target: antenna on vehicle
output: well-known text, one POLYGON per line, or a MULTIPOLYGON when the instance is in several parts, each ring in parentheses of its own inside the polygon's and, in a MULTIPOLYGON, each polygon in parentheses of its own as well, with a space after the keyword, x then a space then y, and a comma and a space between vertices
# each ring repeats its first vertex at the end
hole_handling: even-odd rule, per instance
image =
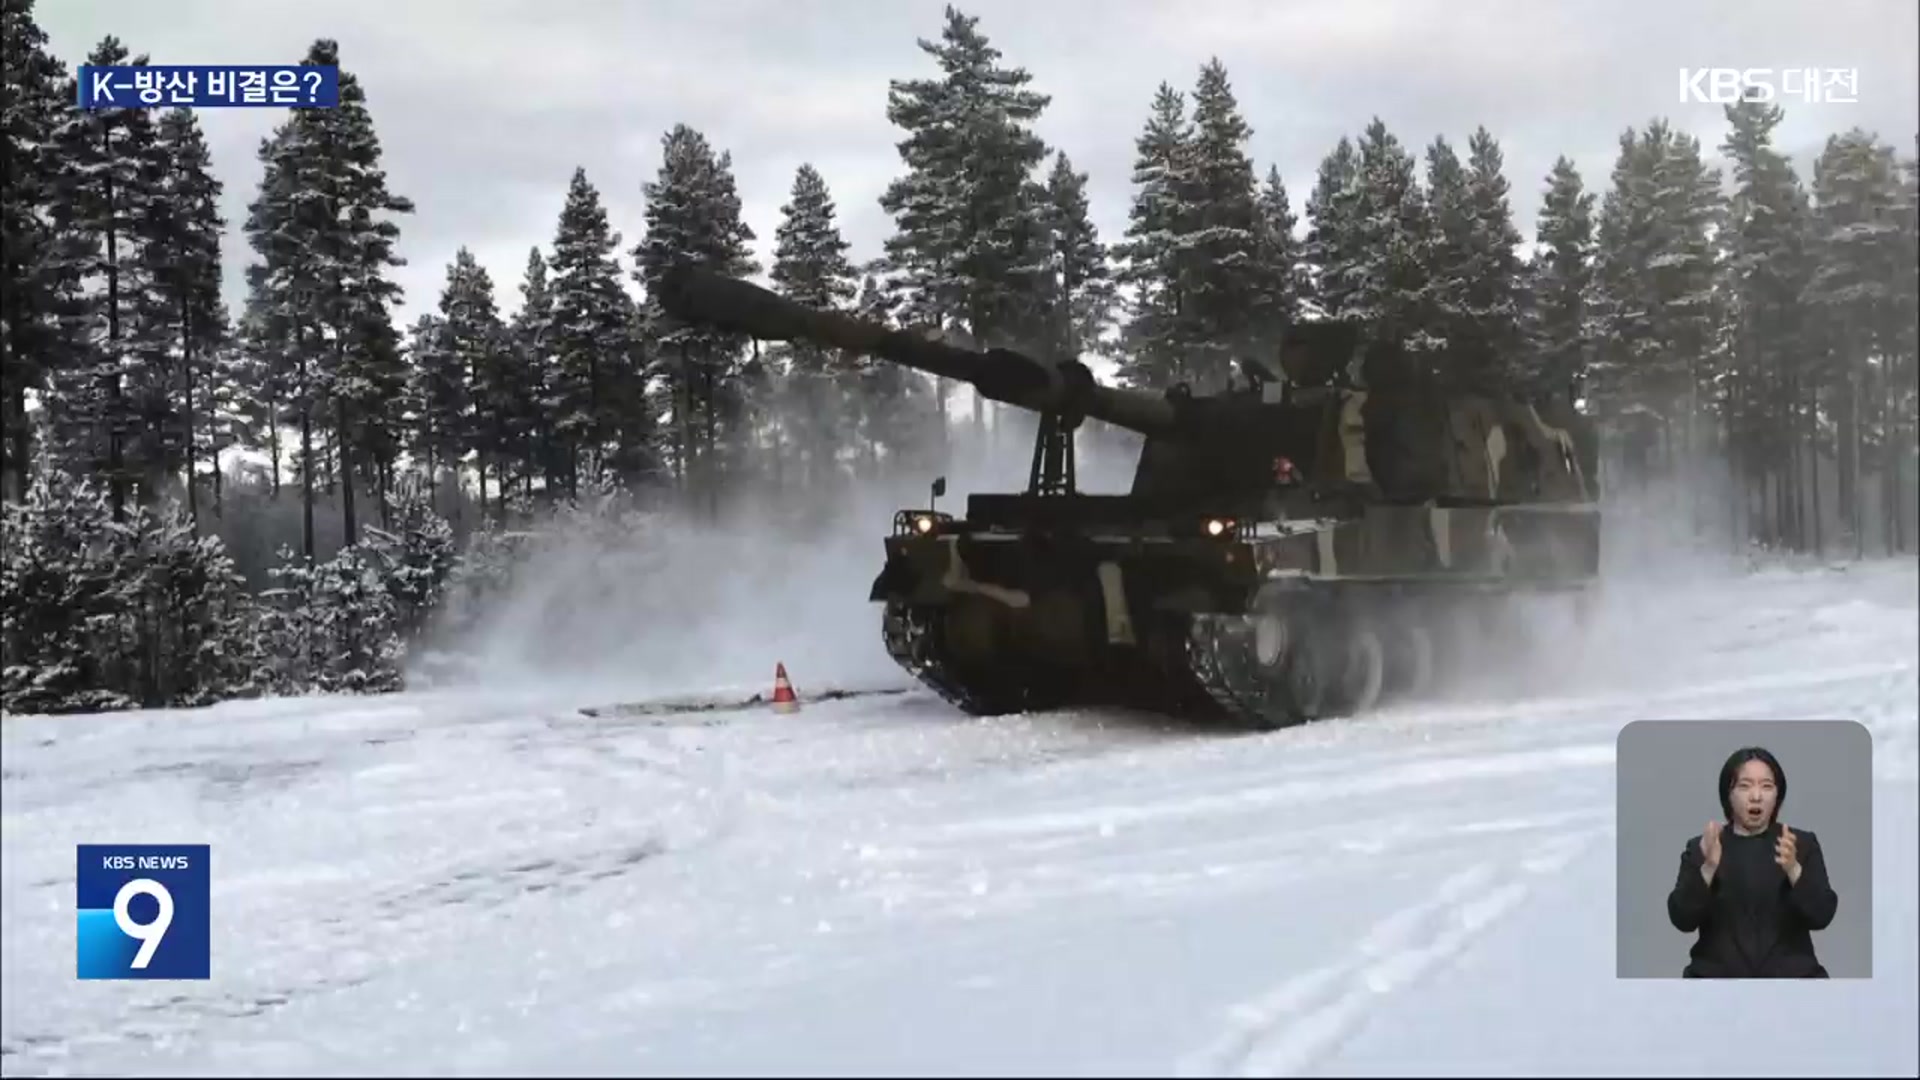
POLYGON ((931 485, 929 507, 930 513, 934 510, 937 499, 946 493, 946 479, 943 475, 936 478, 931 485))

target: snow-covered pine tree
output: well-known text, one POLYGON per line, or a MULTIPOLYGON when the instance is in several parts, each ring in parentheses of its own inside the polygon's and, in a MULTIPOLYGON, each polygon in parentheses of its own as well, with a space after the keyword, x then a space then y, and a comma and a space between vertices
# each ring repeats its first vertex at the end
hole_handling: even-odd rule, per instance
MULTIPOLYGON (((453 347, 444 315, 429 312, 421 314, 410 327, 410 379, 408 391, 412 456, 422 466, 429 507, 437 511, 444 505, 439 494, 440 477, 450 472, 454 479, 451 503, 456 519, 462 504, 458 480, 460 459, 464 448, 464 433, 471 402, 470 371, 453 347)), ((451 280, 442 295, 441 311, 447 310, 446 295, 451 288, 451 280)))
POLYGON ((48 467, 34 477, 24 501, 4 505, 4 534, 0 536, 0 710, 14 714, 114 710, 139 704, 126 690, 125 622, 114 592, 135 582, 122 566, 123 554, 115 541, 113 509, 103 487, 90 477, 48 467))
POLYGON ((1899 347, 1899 332, 1889 318, 1898 312, 1899 281, 1910 270, 1898 264, 1905 254, 1901 223, 1898 167, 1893 148, 1860 128, 1830 136, 1813 169, 1815 244, 1819 262, 1808 287, 1808 297, 1820 315, 1820 351, 1826 364, 1821 374, 1836 435, 1839 509, 1856 557, 1865 552, 1864 475, 1876 438, 1874 399, 1884 400, 1879 361, 1899 347))
MULTIPOLYGON (((945 432, 943 417, 936 412, 937 391, 931 379, 911 369, 861 356, 855 358, 857 431, 862 462, 856 464, 857 474, 874 480, 920 474, 931 465, 945 432)), ((902 296, 888 287, 886 261, 882 258, 868 261, 861 269, 861 287, 854 309, 861 318, 898 328, 902 296)))
POLYGON ((1357 196, 1352 212, 1350 275, 1341 283, 1352 290, 1343 299, 1341 316, 1367 323, 1372 340, 1406 346, 1410 362, 1427 365, 1429 374, 1442 377, 1430 332, 1429 273, 1426 264, 1432 228, 1426 202, 1415 175, 1415 160, 1377 116, 1368 125, 1358 145, 1357 196))
MULTIPOLYGON (((887 116, 907 137, 897 144, 906 172, 888 183, 879 204, 894 220, 895 230, 883 246, 908 300, 901 314, 905 322, 947 330, 961 325, 974 343, 985 347, 1026 344, 1040 337, 1044 322, 1045 232, 1039 223, 1044 191, 1033 175, 1049 149, 1031 127, 1052 99, 1029 88, 1033 76, 1023 67, 1003 65, 1001 53, 979 29, 978 20, 948 5, 940 41, 919 40, 919 49, 937 63, 940 78, 891 81, 887 116)), ((975 427, 985 422, 984 398, 973 394, 975 427)))
MULTIPOLYGON (((1259 196, 1260 241, 1257 247, 1262 286, 1259 305, 1258 338, 1263 350, 1300 317, 1307 290, 1301 245, 1294 232, 1299 220, 1291 208, 1289 196, 1277 166, 1270 166, 1259 196)), ((1271 362, 1272 356, 1261 358, 1271 362)))
POLYGON ((521 387, 526 395, 520 406, 514 429, 518 438, 516 457, 521 469, 523 495, 532 497, 534 476, 541 476, 549 499, 559 486, 554 421, 542 404, 550 398, 554 373, 552 345, 553 335, 553 302, 548 283, 546 260, 537 246, 530 249, 522 283, 520 308, 508 328, 523 376, 521 387))
POLYGON ((259 676, 267 691, 275 695, 299 694, 313 689, 324 665, 323 643, 318 631, 319 597, 315 589, 316 569, 310 558, 283 545, 278 549, 275 564, 268 569, 269 586, 258 593, 259 611, 258 634, 263 660, 259 676))
POLYGON ((265 452, 269 460, 268 476, 270 497, 279 499, 285 454, 280 435, 287 418, 292 366, 284 361, 283 351, 289 340, 277 309, 271 307, 275 298, 270 288, 264 285, 263 267, 256 265, 246 268, 249 292, 232 338, 233 350, 227 366, 233 382, 232 424, 236 441, 265 452))
POLYGON ((1700 428, 1703 385, 1712 373, 1716 345, 1715 258, 1711 233, 1719 206, 1718 173, 1703 166, 1697 140, 1675 132, 1666 120, 1654 120, 1644 132, 1625 131, 1599 220, 1594 289, 1597 341, 1592 386, 1603 421, 1636 415, 1633 456, 1651 465, 1650 453, 1663 446, 1669 459, 1693 445, 1700 428))
POLYGON ((647 293, 646 319, 657 355, 655 368, 671 391, 673 460, 687 491, 716 501, 724 467, 720 457, 734 440, 734 426, 745 406, 742 384, 745 351, 750 343, 740 335, 677 322, 660 309, 655 298, 661 276, 675 263, 690 262, 730 277, 749 277, 762 269, 752 255, 753 232, 743 219, 729 152, 716 152, 702 132, 680 123, 662 137, 662 162, 655 179, 643 187, 647 201, 645 237, 631 250, 636 264, 635 276, 647 293))
MULTIPOLYGON (((851 246, 840 235, 835 204, 823 176, 808 162, 797 168, 788 202, 780 208, 783 218, 776 231, 775 259, 769 276, 780 293, 806 306, 839 309, 856 296, 853 280, 857 272, 845 255, 851 246)), ((795 348, 795 364, 804 370, 824 371, 831 365, 821 349, 812 346, 795 348)))
POLYGON ((1195 338, 1190 344, 1197 391, 1222 389, 1232 376, 1235 355, 1251 355, 1263 325, 1260 314, 1264 290, 1259 249, 1263 228, 1254 169, 1243 148, 1252 130, 1241 115, 1225 67, 1216 56, 1202 67, 1193 94, 1193 135, 1189 150, 1186 203, 1194 214, 1193 228, 1186 240, 1195 259, 1184 302, 1192 316, 1195 338))
POLYGON ((376 556, 365 542, 357 542, 342 548, 333 558, 317 567, 313 583, 316 603, 316 634, 322 650, 322 664, 314 687, 324 692, 375 693, 400 689, 405 644, 400 635, 399 609, 376 556))
MULTIPOLYGON (((255 405, 247 390, 253 367, 243 342, 235 333, 227 333, 217 346, 205 353, 195 373, 196 397, 195 460, 207 463, 204 475, 210 488, 212 513, 216 518, 225 517, 225 464, 222 456, 238 445, 259 446, 249 438, 251 413, 255 405)), ((225 322, 224 304, 220 316, 225 322)))
POLYGON ((324 425, 330 384, 323 362, 323 331, 314 309, 322 290, 330 288, 330 276, 323 278, 311 213, 303 208, 319 184, 308 129, 291 122, 279 126, 258 148, 263 172, 255 198, 250 204, 244 231, 259 261, 246 267, 249 292, 243 324, 251 362, 249 383, 259 410, 252 418, 272 439, 276 496, 283 457, 276 428, 284 422, 297 430, 294 467, 300 481, 302 513, 302 555, 309 563, 317 557, 314 523, 314 482, 320 463, 315 453, 316 428, 324 425))
MULTIPOLYGON (((392 251, 400 229, 390 216, 413 212, 412 201, 390 191, 365 91, 354 74, 343 67, 339 72, 339 107, 294 110, 289 123, 310 210, 285 223, 302 246, 295 257, 307 260, 303 284, 311 288, 309 312, 329 340, 316 354, 324 375, 337 456, 345 544, 357 542, 356 479, 377 471, 379 452, 370 442, 398 442, 397 394, 388 392, 400 378, 398 351, 390 340, 368 339, 383 324, 391 330, 388 305, 400 299, 401 289, 387 277, 386 269, 404 264, 392 251)), ((310 47, 302 66, 340 65, 339 45, 332 39, 317 39, 310 47)))
POLYGON ((1185 116, 1185 96, 1164 82, 1158 85, 1146 125, 1135 141, 1136 155, 1131 178, 1134 187, 1128 229, 1113 251, 1118 260, 1116 279, 1132 293, 1118 370, 1123 381, 1139 387, 1165 387, 1190 380, 1196 373, 1187 367, 1193 335, 1186 295, 1193 260, 1186 240, 1196 214, 1189 202, 1192 128, 1185 116))
POLYGON ((1804 188, 1789 161, 1773 147, 1772 133, 1785 114, 1776 106, 1745 100, 1725 109, 1730 129, 1720 148, 1732 163, 1735 184, 1724 238, 1729 335, 1728 437, 1741 487, 1756 488, 1764 511, 1750 538, 1770 546, 1804 547, 1806 542, 1790 510, 1799 500, 1799 432, 1805 429, 1799 391, 1802 364, 1813 341, 1804 294, 1812 274, 1810 205, 1804 188))
POLYGON ((1886 481, 1890 550, 1906 554, 1910 540, 1907 515, 1914 488, 1910 478, 1920 469, 1920 456, 1916 456, 1916 435, 1920 433, 1920 135, 1915 138, 1915 154, 1901 160, 1896 208, 1901 230, 1901 244, 1896 276, 1895 302, 1887 316, 1897 332, 1891 335, 1886 404, 1889 416, 1883 470, 1886 481))
POLYGON ((1428 278, 1425 311, 1428 322, 1426 330, 1446 352, 1446 370, 1449 375, 1473 374, 1476 361, 1484 361, 1471 308, 1473 260, 1473 215, 1468 188, 1467 172, 1450 142, 1440 135, 1426 149, 1428 214, 1432 229, 1425 257, 1428 278))
MULTIPOLYGON (((776 230, 774 261, 769 275, 776 290, 803 305, 825 309, 843 309, 856 297, 855 269, 845 254, 850 246, 840 234, 835 203, 823 177, 810 163, 803 163, 796 171, 788 202, 781 207, 782 220, 776 230)), ((803 464, 802 481, 809 490, 818 490, 847 440, 851 403, 848 375, 853 371, 851 358, 813 344, 797 343, 777 348, 774 356, 785 363, 784 386, 774 420, 775 429, 794 432, 803 464)), ((779 469, 786 456, 784 447, 774 455, 779 469)))
POLYGON ((137 586, 126 591, 135 638, 127 643, 129 653, 137 658, 141 677, 128 694, 148 707, 193 707, 259 692, 262 678, 254 601, 219 537, 198 535, 196 522, 175 503, 165 512, 143 507, 133 516, 129 532, 136 544, 122 570, 137 586))
POLYGON ((1077 359, 1090 352, 1101 352, 1104 336, 1114 322, 1118 298, 1106 247, 1092 221, 1090 203, 1086 190, 1089 174, 1075 169, 1065 151, 1059 151, 1047 178, 1044 223, 1047 230, 1052 282, 1050 287, 1056 298, 1050 343, 1061 355, 1077 359))
POLYGON ((1335 319, 1349 319, 1358 283, 1361 257, 1359 155, 1351 138, 1343 136, 1320 164, 1307 209, 1309 224, 1303 252, 1307 274, 1308 299, 1321 315, 1335 319))
POLYGON ((568 499, 578 498, 584 478, 596 478, 619 437, 617 396, 630 384, 629 375, 616 367, 632 354, 628 340, 632 327, 625 314, 630 303, 620 283, 621 270, 615 254, 622 237, 611 229, 596 188, 588 181, 584 168, 575 168, 560 216, 548 265, 552 313, 550 337, 551 375, 541 406, 558 440, 560 478, 568 499))
POLYGON ((389 528, 369 529, 367 545, 395 606, 394 627, 403 640, 413 640, 425 627, 439 603, 457 554, 451 524, 434 510, 418 483, 402 483, 396 487, 388 516, 389 528))
POLYGON ((380 514, 386 514, 400 456, 409 435, 404 407, 406 388, 411 377, 403 334, 389 314, 372 306, 361 309, 353 326, 360 377, 375 405, 355 410, 348 439, 367 484, 371 485, 380 514))
MULTIPOLYGON (((160 196, 161 176, 152 112, 144 109, 68 110, 56 133, 56 141, 74 175, 74 184, 56 207, 56 222, 86 243, 85 318, 86 360, 52 382, 46 395, 50 431, 69 467, 82 469, 105 479, 116 520, 123 516, 136 480, 150 477, 142 439, 144 419, 135 414, 136 388, 162 350, 159 306, 142 253, 160 196)), ((147 64, 146 55, 132 56, 118 38, 108 36, 87 56, 89 65, 147 64)), ((143 489, 139 496, 148 500, 158 493, 143 489)))
POLYGON ((1571 406, 1582 395, 1591 340, 1586 298, 1592 277, 1594 194, 1585 190, 1580 174, 1571 160, 1561 155, 1549 173, 1541 209, 1536 219, 1536 238, 1540 249, 1528 275, 1531 301, 1530 340, 1536 366, 1527 389, 1540 398, 1555 398, 1571 406))
POLYGON ((67 65, 46 50, 47 36, 34 19, 34 0, 0 0, 0 37, 7 45, 0 53, 0 132, 4 133, 6 153, 0 156, 0 297, 0 419, 0 499, 24 500, 36 460, 33 427, 27 408, 28 391, 44 396, 50 372, 69 370, 82 362, 80 343, 69 326, 82 269, 82 250, 55 212, 73 186, 72 165, 55 140, 63 118, 73 109, 67 65))
POLYGON ((157 339, 156 362, 136 384, 135 415, 141 418, 154 449, 146 457, 151 468, 185 473, 188 511, 197 526, 199 515, 197 472, 200 426, 211 413, 207 383, 217 370, 215 359, 228 331, 221 296, 221 241, 225 223, 218 206, 223 186, 212 174, 210 155, 195 115, 188 109, 173 109, 161 115, 156 134, 158 159, 164 169, 143 244, 147 272, 155 282, 158 316, 170 331, 157 339))
POLYGON ((506 460, 513 442, 514 417, 522 396, 522 382, 509 346, 506 326, 498 314, 491 277, 464 245, 449 266, 439 303, 441 342, 464 382, 468 409, 461 415, 444 417, 453 427, 461 461, 470 451, 475 457, 482 516, 488 512, 488 473, 492 469, 503 493, 507 485, 506 460))
POLYGON ((1523 352, 1521 329, 1521 238, 1513 222, 1509 196, 1510 186, 1503 173, 1503 154, 1496 139, 1482 126, 1470 136, 1465 192, 1469 223, 1466 302, 1478 352, 1486 364, 1477 377, 1498 386, 1526 385, 1537 374, 1532 359, 1523 352))

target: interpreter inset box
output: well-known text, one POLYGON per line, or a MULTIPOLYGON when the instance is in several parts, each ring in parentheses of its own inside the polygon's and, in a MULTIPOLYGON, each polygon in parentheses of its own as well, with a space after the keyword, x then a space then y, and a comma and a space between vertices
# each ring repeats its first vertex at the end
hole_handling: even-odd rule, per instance
POLYGON ((1647 720, 1630 723, 1620 733, 1617 749, 1617 976, 1625 978, 1870 978, 1872 973, 1872 737, 1865 727, 1854 721, 1647 720))

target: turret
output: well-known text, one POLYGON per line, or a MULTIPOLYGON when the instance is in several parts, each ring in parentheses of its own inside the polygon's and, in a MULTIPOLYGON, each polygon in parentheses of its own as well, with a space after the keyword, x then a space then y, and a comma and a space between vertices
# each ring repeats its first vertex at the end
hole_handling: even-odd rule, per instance
POLYGON ((759 286, 682 264, 663 276, 656 299, 675 319, 768 340, 804 342, 866 355, 972 385, 984 397, 1043 414, 1030 492, 1072 490, 1070 431, 1087 416, 1146 436, 1133 493, 1188 499, 1261 492, 1279 471, 1295 470, 1314 486, 1402 504, 1437 499, 1487 504, 1535 499, 1582 501, 1591 497, 1592 458, 1581 452, 1586 421, 1572 413, 1547 421, 1536 406, 1497 392, 1443 387, 1424 377, 1403 349, 1365 342, 1357 324, 1333 320, 1297 323, 1281 339, 1276 357, 1286 385, 1257 362, 1242 361, 1251 382, 1279 391, 1193 395, 1101 386, 1079 361, 1052 362, 1005 348, 967 349, 847 314, 809 308, 759 286))

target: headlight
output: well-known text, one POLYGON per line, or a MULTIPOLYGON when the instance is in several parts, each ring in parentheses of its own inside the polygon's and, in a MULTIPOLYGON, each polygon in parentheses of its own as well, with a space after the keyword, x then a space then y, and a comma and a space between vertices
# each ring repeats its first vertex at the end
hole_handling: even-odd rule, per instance
POLYGON ((915 527, 918 532, 922 534, 928 534, 933 531, 935 523, 933 518, 928 515, 921 515, 916 518, 915 523, 915 527))
POLYGON ((1234 523, 1231 519, 1208 519, 1205 527, 1209 536, 1218 537, 1225 535, 1232 530, 1234 523))

